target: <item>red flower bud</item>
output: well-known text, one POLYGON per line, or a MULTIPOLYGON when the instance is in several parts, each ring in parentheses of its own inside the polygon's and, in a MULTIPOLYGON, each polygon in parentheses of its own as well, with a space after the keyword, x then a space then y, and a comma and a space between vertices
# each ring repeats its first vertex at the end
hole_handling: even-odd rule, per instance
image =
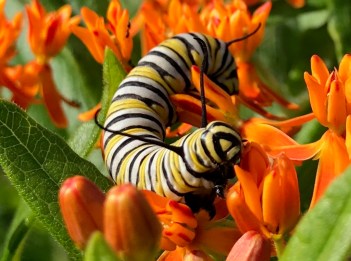
POLYGON ((254 231, 248 231, 235 243, 228 256, 226 261, 232 261, 239 260, 243 261, 247 260, 254 261, 269 261, 270 259, 271 247, 270 240, 266 239, 260 234, 254 231))
POLYGON ((74 177, 67 179, 63 184, 59 192, 59 201, 62 214, 65 223, 69 234, 79 248, 84 248, 91 234, 97 230, 102 231, 103 225, 103 220, 102 216, 103 212, 103 204, 105 197, 101 190, 93 183, 89 180, 82 176, 74 176, 74 177))

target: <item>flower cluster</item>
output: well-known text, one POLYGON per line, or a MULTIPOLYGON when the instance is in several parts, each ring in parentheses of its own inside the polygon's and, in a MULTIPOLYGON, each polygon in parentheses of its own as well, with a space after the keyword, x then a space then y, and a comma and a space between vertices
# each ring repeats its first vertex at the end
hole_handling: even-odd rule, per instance
MULTIPOLYGON (((345 54, 338 67, 330 71, 319 56, 313 55, 311 59, 311 72, 306 72, 303 76, 306 85, 312 112, 298 117, 283 120, 268 111, 267 107, 275 103, 287 110, 297 110, 298 106, 275 93, 260 77, 253 58, 263 39, 273 3, 269 1, 173 0, 145 0, 135 16, 131 17, 118 0, 111 0, 104 18, 86 7, 80 8, 81 17, 72 16, 71 6, 66 5, 54 12, 47 12, 38 0, 33 0, 25 9, 28 25, 28 42, 34 56, 33 60, 23 65, 12 66, 10 62, 16 55, 16 42, 22 29, 22 14, 18 14, 10 21, 4 15, 5 0, 0 0, 0 85, 11 92, 11 99, 23 108, 39 103, 44 104, 55 125, 63 128, 69 125, 61 103, 77 106, 59 92, 54 79, 51 61, 64 47, 71 34, 80 39, 97 63, 103 64, 105 49, 110 48, 127 73, 132 69, 131 57, 136 34, 140 35, 142 53, 145 54, 164 40, 179 33, 194 31, 207 34, 227 42, 231 53, 235 58, 239 83, 239 94, 231 96, 204 74, 202 79, 201 69, 195 66, 189 67, 193 87, 201 94, 201 87, 205 88, 207 121, 217 120, 225 122, 234 127, 240 134, 244 143, 240 163, 233 167, 237 178, 228 186, 224 199, 216 198, 215 203, 216 214, 212 219, 204 209, 194 214, 187 205, 158 195, 153 192, 139 190, 131 184, 115 185, 105 194, 93 183, 82 176, 75 176, 64 182, 59 193, 59 201, 63 218, 70 236, 79 249, 85 249, 93 233, 99 231, 114 253, 123 260, 186 260, 214 260, 225 257, 229 260, 268 260, 274 256, 280 256, 301 215, 299 182, 297 176, 296 167, 307 160, 319 160, 310 208, 314 207, 333 180, 344 172, 351 162, 351 54, 345 54), (326 130, 319 140, 302 145, 293 139, 293 134, 306 123, 314 119, 326 130), (263 117, 241 118, 240 110, 244 106, 263 117), (81 19, 84 25, 78 25, 81 19)), ((178 127, 165 133, 169 137, 180 136, 201 125, 203 106, 198 96, 191 94, 178 93, 170 96, 178 117, 178 127)), ((89 120, 102 105, 98 104, 90 111, 79 116, 83 120, 89 120)), ((304 6, 304 1, 290 0, 290 4, 298 8, 304 6)))
POLYGON ((27 108, 30 104, 37 103, 43 103, 46 107, 48 112, 54 123, 57 127, 67 127, 68 123, 62 107, 62 101, 72 106, 78 106, 75 102, 69 100, 59 93, 53 78, 53 73, 49 61, 61 51, 71 33, 70 26, 79 23, 79 17, 71 17, 72 8, 68 5, 63 6, 58 11, 48 13, 38 0, 33 0, 31 4, 26 6, 26 13, 28 21, 28 39, 29 45, 36 59, 24 65, 9 66, 8 62, 15 54, 15 42, 21 30, 21 26, 22 14, 17 14, 12 22, 7 21, 3 13, 4 9, 5 1, 1 1, 0 5, 1 9, 1 34, 5 41, 1 41, 1 58, 2 64, 0 70, 0 78, 1 85, 9 89, 12 93, 12 100, 23 108, 27 108))
POLYGON ((220 256, 226 256, 235 242, 241 235, 240 231, 229 221, 225 219, 227 212, 224 200, 217 203, 217 214, 213 219, 209 219, 208 213, 204 212, 194 215, 188 206, 160 196, 150 191, 140 191, 130 184, 115 186, 104 195, 96 185, 82 176, 75 176, 66 180, 60 189, 59 198, 62 214, 70 236, 79 248, 84 249, 93 233, 99 231, 103 234, 106 241, 115 252, 119 256, 125 260, 152 260, 159 249, 165 250, 158 260, 182 260, 183 257, 194 258, 198 256, 205 257, 210 261, 209 251, 220 256))
POLYGON ((199 32, 207 34, 228 42, 244 36, 252 32, 260 26, 257 32, 247 39, 243 41, 232 43, 229 48, 231 52, 236 59, 240 93, 239 91, 239 96, 240 102, 248 106, 257 112, 262 114, 267 117, 275 117, 261 108, 270 105, 275 102, 290 109, 297 109, 296 105, 287 101, 275 93, 260 79, 252 62, 252 57, 256 49, 260 44, 263 38, 266 21, 269 15, 272 5, 270 1, 262 4, 252 15, 244 1, 237 0, 226 3, 223 1, 210 1, 197 5, 200 10, 197 14, 196 9, 191 1, 171 0, 173 1, 166 1, 162 4, 158 1, 145 1, 140 10, 139 14, 134 19, 142 32, 142 40, 143 54, 145 54, 153 47, 157 45, 164 40, 179 33, 188 32, 199 32))

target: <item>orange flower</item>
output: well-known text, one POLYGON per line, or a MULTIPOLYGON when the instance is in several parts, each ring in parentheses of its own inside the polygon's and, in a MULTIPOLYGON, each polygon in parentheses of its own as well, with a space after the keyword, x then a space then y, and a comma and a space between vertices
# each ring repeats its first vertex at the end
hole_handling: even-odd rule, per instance
MULTIPOLYGON (((58 11, 47 13, 43 6, 37 0, 33 0, 31 4, 26 6, 26 11, 29 23, 29 44, 36 58, 34 62, 29 63, 28 68, 35 70, 37 82, 28 84, 28 80, 17 74, 17 78, 11 80, 16 80, 14 85, 11 89, 14 93, 14 100, 18 102, 21 106, 27 107, 33 100, 34 95, 40 94, 44 103, 48 110, 50 116, 57 127, 63 128, 67 126, 67 120, 62 107, 62 101, 72 106, 79 106, 74 102, 70 101, 63 97, 58 91, 54 82, 51 68, 49 64, 49 60, 60 52, 64 46, 71 32, 69 27, 78 23, 80 18, 76 17, 71 18, 71 7, 68 5, 61 7, 58 11), (22 90, 23 94, 18 94, 18 90, 22 90), (37 93, 33 92, 37 89, 37 93)), ((34 76, 29 79, 33 80, 34 76)), ((12 73, 12 76, 16 75, 12 73)))
POLYGON ((108 22, 106 25, 103 17, 99 17, 95 12, 86 7, 81 8, 81 14, 87 27, 85 28, 74 25, 71 28, 73 33, 83 42, 97 62, 103 63, 104 55, 104 51, 106 47, 110 48, 114 53, 118 59, 123 65, 128 72, 130 68, 129 62, 133 45, 132 37, 129 33, 129 15, 127 10, 122 8, 118 0, 111 1, 107 11, 107 18, 108 22))
POLYGON ((192 258, 199 255, 210 259, 209 253, 220 256, 226 256, 241 234, 232 221, 226 219, 228 212, 226 208, 226 203, 223 199, 216 202, 216 215, 211 221, 207 212, 203 211, 195 215, 187 205, 169 199, 158 195, 150 191, 144 191, 140 192, 130 184, 126 184, 114 187, 107 193, 106 198, 97 186, 82 176, 76 176, 65 181, 60 191, 59 196, 61 211, 70 236, 79 247, 84 248, 93 232, 97 230, 102 231, 106 240, 119 256, 127 260, 151 260, 158 248, 166 250, 158 260, 174 260, 173 257, 192 258), (160 247, 161 226, 160 222, 163 228, 160 247))
MULTIPOLYGON (((22 20, 22 14, 18 12, 15 16, 12 21, 8 21, 5 15, 4 11, 6 0, 0 0, 0 86, 4 86, 12 91, 14 96, 13 100, 21 100, 29 94, 24 90, 22 91, 18 86, 13 76, 18 69, 18 68, 7 67, 9 62, 16 52, 15 43, 19 35, 21 30, 22 20)), ((32 97, 32 95, 29 96, 32 97)))
POLYGON ((311 106, 314 114, 320 123, 330 129, 320 138, 319 145, 316 149, 317 158, 319 158, 319 162, 314 190, 311 206, 313 206, 324 192, 333 179, 343 172, 350 163, 351 154, 350 137, 351 132, 350 125, 351 103, 351 98, 350 94, 351 86, 350 82, 351 76, 350 66, 351 62, 351 54, 346 54, 340 62, 339 69, 335 69, 330 73, 322 60, 316 55, 312 56, 311 63, 312 74, 305 73, 304 77, 309 93, 311 106))
POLYGON ((136 34, 140 30, 142 30, 141 38, 142 50, 142 54, 144 55, 152 48, 166 39, 171 37, 176 34, 186 32, 200 32, 205 33, 206 29, 201 21, 197 12, 204 4, 212 2, 208 0, 201 1, 197 0, 167 0, 163 1, 151 0, 146 0, 142 5, 137 15, 132 19, 132 35, 136 34))
MULTIPOLYGON (((208 121, 212 121, 216 120, 225 121, 234 126, 239 127, 242 123, 238 116, 238 113, 234 103, 233 105, 231 96, 221 89, 217 84, 212 81, 205 75, 204 76, 205 97, 211 102, 211 106, 206 104, 207 117, 208 121)), ((174 104, 177 109, 177 114, 179 118, 179 121, 188 123, 197 127, 201 126, 202 105, 200 100, 188 94, 176 94, 171 96, 172 103, 174 104)), ((193 84, 200 94, 200 69, 196 66, 192 66, 191 71, 191 75, 193 84)))
POLYGON ((64 46, 71 32, 70 26, 78 24, 80 19, 77 17, 70 18, 72 11, 70 5, 65 5, 55 12, 47 13, 44 8, 39 2, 38 0, 33 0, 31 4, 26 6, 26 11, 29 22, 29 43, 32 50, 35 55, 38 62, 44 64, 52 57, 58 54, 64 46))
POLYGON ((283 241, 283 236, 293 228, 297 222, 300 215, 300 200, 296 170, 292 162, 283 154, 275 159, 269 159, 258 144, 251 143, 246 149, 239 167, 235 165, 235 172, 239 181, 228 191, 227 202, 228 209, 241 232, 245 233, 252 230, 258 232, 266 238, 276 241, 283 241))
POLYGON ((248 139, 258 142, 264 146, 266 151, 272 156, 276 156, 284 152, 290 159, 299 161, 312 158, 319 159, 315 185, 311 205, 313 207, 331 182, 338 176, 350 165, 351 151, 351 122, 350 118, 351 108, 350 83, 351 73, 350 69, 351 59, 351 55, 347 54, 340 61, 339 70, 335 69, 330 73, 322 60, 316 55, 312 56, 311 61, 312 74, 305 72, 304 77, 308 90, 313 114, 301 116, 287 121, 290 126, 296 126, 300 125, 314 117, 324 126, 329 128, 318 141, 312 143, 301 145, 294 141, 286 135, 270 125, 280 125, 275 123, 254 121, 248 122, 243 126, 243 136, 248 139))
MULTIPOLYGON (((129 14, 127 9, 123 9, 119 1, 119 0, 112 0, 109 5, 106 16, 107 16, 107 23, 105 23, 104 18, 99 16, 93 11, 86 7, 81 8, 81 14, 86 25, 86 28, 75 25, 71 27, 72 32, 84 43, 95 60, 99 63, 103 63, 104 59, 105 48, 107 47, 111 49, 124 68, 127 72, 131 70, 130 62, 131 54, 133 47, 133 36, 130 32, 129 14)), ((79 119, 83 121, 91 120, 95 114, 96 110, 100 108, 101 104, 99 103, 90 110, 79 115, 79 119)))
POLYGON ((34 60, 34 62, 30 62, 24 65, 19 65, 12 67, 8 67, 4 68, 2 75, 0 75, 1 81, 13 94, 12 101, 21 107, 21 108, 26 109, 30 104, 37 103, 42 103, 41 99, 35 98, 40 88, 38 71, 39 72, 42 66, 37 64, 34 60))
POLYGON ((0 45, 0 71, 4 65, 5 66, 10 59, 15 55, 15 42, 17 39, 21 30, 22 20, 22 14, 18 12, 10 23, 7 19, 4 13, 4 9, 6 1, 4 0, 0 0, 0 40, 1 38, 0 45))
POLYGON ((163 260, 167 261, 174 260, 193 260, 196 256, 200 256, 206 260, 212 260, 207 253, 213 253, 214 255, 223 256, 227 255, 232 246, 241 235, 239 231, 234 226, 233 222, 225 219, 227 212, 224 201, 220 200, 216 202, 216 215, 211 221, 207 212, 203 211, 195 215, 191 211, 189 207, 183 204, 162 197, 154 193, 148 191, 144 191, 150 204, 159 218, 163 226, 163 237, 161 241, 161 248, 166 250, 158 260, 163 260))
MULTIPOLYGON (((314 118, 309 116, 305 117, 298 121, 290 121, 280 122, 254 118, 249 121, 245 122, 239 117, 238 106, 239 105, 238 101, 244 101, 238 97, 228 95, 227 93, 205 75, 204 76, 204 86, 206 99, 209 101, 206 107, 208 121, 218 120, 226 122, 238 129, 242 129, 242 135, 245 139, 261 142, 268 145, 267 142, 275 142, 271 139, 267 139, 256 130, 256 127, 261 128, 265 124, 270 124, 278 126, 283 130, 287 132, 296 126, 299 126, 303 123, 314 118)), ((175 105, 180 122, 185 122, 186 124, 181 125, 177 128, 167 133, 168 137, 181 135, 189 131, 192 125, 199 127, 201 126, 202 105, 200 100, 188 94, 176 94, 171 96, 172 103, 175 105)), ((200 71, 198 67, 192 65, 191 72, 192 82, 194 87, 200 92, 200 71)), ((268 118, 279 118, 276 116, 271 114, 255 104, 249 104, 243 103, 248 107, 258 113, 268 118)), ((284 141, 286 134, 276 129, 277 137, 281 137, 284 141)), ((279 144, 291 145, 291 142, 279 144)))
POLYGON ((261 6, 251 15, 244 2, 240 0, 236 0, 229 4, 225 4, 218 0, 216 0, 213 5, 208 5, 201 14, 202 20, 208 23, 207 28, 210 34, 224 41, 230 41, 241 37, 253 31, 261 24, 261 26, 257 32, 243 41, 237 42, 229 46, 229 49, 236 59, 236 62, 245 62, 250 61, 254 51, 260 44, 264 36, 265 24, 271 9, 271 2, 269 1, 261 6))
MULTIPOLYGON (((178 33, 191 32, 198 32, 208 34, 221 40, 229 42, 244 36, 257 30, 254 34, 244 40, 230 44, 229 49, 235 58, 237 65, 239 84, 239 96, 237 103, 242 103, 267 117, 276 118, 261 108, 276 102, 282 106, 291 109, 298 109, 297 105, 289 102, 271 90, 259 77, 254 66, 251 61, 252 55, 263 39, 266 21, 269 15, 272 5, 270 1, 266 2, 251 14, 246 5, 242 0, 236 0, 226 4, 219 0, 212 1, 201 8, 198 7, 199 13, 192 7, 184 1, 177 0, 173 0, 159 8, 160 3, 156 1, 146 1, 143 5, 136 20, 137 27, 141 24, 140 19, 144 24, 142 34, 142 47, 144 55, 153 47, 168 38, 178 33)), ((188 99, 187 104, 195 102, 188 99)))

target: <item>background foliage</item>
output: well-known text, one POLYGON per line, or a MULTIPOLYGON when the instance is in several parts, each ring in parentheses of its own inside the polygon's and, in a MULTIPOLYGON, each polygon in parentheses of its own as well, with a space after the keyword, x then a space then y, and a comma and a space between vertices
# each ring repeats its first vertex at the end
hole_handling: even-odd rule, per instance
MULTIPOLYGON (((310 59, 313 54, 318 54, 327 64, 330 69, 337 65, 343 55, 351 51, 351 2, 340 0, 308 0, 302 9, 294 9, 283 0, 273 1, 273 8, 269 17, 264 41, 255 54, 255 61, 263 77, 271 87, 288 99, 300 105, 300 111, 287 112, 276 106, 270 108, 274 113, 284 116, 299 115, 310 111, 306 88, 303 78, 303 73, 310 70, 310 59)), ((95 127, 92 122, 83 124, 77 120, 77 114, 91 108, 102 98, 102 67, 94 61, 84 46, 72 35, 65 48, 52 62, 56 83, 61 93, 80 103, 80 109, 64 107, 69 119, 69 127, 65 129, 58 129, 53 126, 44 108, 39 105, 34 105, 26 112, 36 121, 61 137, 53 137, 54 141, 61 150, 53 148, 44 160, 55 161, 59 155, 75 152, 95 164, 88 166, 77 158, 77 172, 84 171, 96 179, 101 179, 98 183, 106 188, 109 184, 98 174, 106 172, 100 152, 95 150, 90 135, 81 136, 92 131, 95 127), (65 139, 73 150, 64 143, 65 139)), ((17 191, 23 194, 33 193, 33 197, 43 197, 35 182, 53 181, 53 191, 59 182, 45 176, 45 168, 41 176, 32 181, 26 176, 21 177, 21 171, 15 168, 17 150, 8 151, 8 161, 15 161, 10 167, 3 167, 0 174, 0 256, 11 256, 16 260, 68 260, 67 254, 63 248, 44 227, 47 217, 35 218, 26 203, 22 200, 17 191), (4 175, 3 170, 10 173, 18 180, 9 182, 8 177, 4 175), (21 183, 27 186, 20 186, 21 183)), ((304 211, 308 206, 313 187, 316 162, 306 162, 298 169, 301 189, 301 205, 304 211)), ((105 14, 108 4, 107 0, 96 1, 92 0, 87 1, 41 0, 47 10, 54 10, 66 3, 71 4, 76 15, 80 9, 84 4, 101 15, 105 14)), ((46 129, 42 128, 20 111, 6 103, 0 109, 2 123, 6 125, 4 119, 10 118, 14 110, 20 120, 18 127, 28 131, 28 136, 22 137, 24 141, 30 137, 29 128, 51 135, 46 129)), ((305 125, 296 137, 299 142, 305 143, 316 140, 324 130, 315 121, 305 125)), ((23 64, 33 58, 26 41, 27 33, 25 29, 18 43, 19 52, 12 64, 23 64)), ((30 1, 20 0, 11 0, 6 3, 6 14, 10 18, 30 1)), ((121 3, 131 11, 131 17, 137 10, 141 1, 125 1, 121 3)), ((134 65, 140 57, 140 48, 136 38, 133 56, 134 65)), ((1 129, 0 136, 1 145, 12 142, 6 138, 6 130, 1 129)), ((111 60, 110 67, 105 68, 109 74, 114 73, 115 61, 111 60)), ((58 211, 56 206, 50 205, 50 199, 47 199, 48 211, 58 211)), ((63 167, 56 170, 63 173, 61 177, 65 177, 65 170, 72 171, 72 169, 63 167)), ((243 109, 242 113, 244 118, 248 118, 251 113, 243 109)), ((29 167, 37 160, 32 154, 32 162, 28 162, 29 167)), ((75 256, 79 259, 80 252, 73 250, 75 256)), ((347 188, 339 190, 347 195, 347 188)), ((347 185, 351 178, 345 179, 347 185)), ((312 235, 317 232, 311 228, 312 235)), ((1 96, 7 96, 5 91, 1 96)), ((344 216, 344 222, 349 219, 344 216)))

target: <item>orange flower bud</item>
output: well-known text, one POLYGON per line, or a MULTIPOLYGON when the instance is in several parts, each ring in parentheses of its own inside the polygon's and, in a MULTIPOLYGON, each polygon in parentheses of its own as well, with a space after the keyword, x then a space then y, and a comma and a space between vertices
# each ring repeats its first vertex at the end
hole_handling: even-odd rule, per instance
POLYGON ((295 168, 291 160, 290 160, 283 154, 278 158, 277 158, 270 172, 266 176, 264 180, 262 195, 262 202, 263 218, 267 228, 274 234, 284 234, 294 227, 300 216, 300 198, 297 175, 295 168))
POLYGON ((131 260, 135 261, 142 260, 153 260, 158 249, 161 236, 161 225, 144 196, 135 187, 130 184, 125 184, 112 188, 107 194, 104 209, 104 233, 106 240, 117 253, 126 261, 131 260))
POLYGON ((255 261, 255 260, 260 261, 266 261, 270 260, 271 246, 270 241, 262 236, 262 235, 254 231, 248 231, 235 243, 228 256, 226 260, 227 261, 241 260, 242 261, 248 260, 255 261))
POLYGON ((74 177, 67 179, 63 184, 59 192, 59 201, 62 214, 65 223, 69 234, 79 248, 84 248, 91 234, 97 230, 102 231, 103 225, 103 220, 102 216, 103 212, 103 204, 105 197, 99 188, 93 183, 84 177, 82 176, 74 176, 74 177))

